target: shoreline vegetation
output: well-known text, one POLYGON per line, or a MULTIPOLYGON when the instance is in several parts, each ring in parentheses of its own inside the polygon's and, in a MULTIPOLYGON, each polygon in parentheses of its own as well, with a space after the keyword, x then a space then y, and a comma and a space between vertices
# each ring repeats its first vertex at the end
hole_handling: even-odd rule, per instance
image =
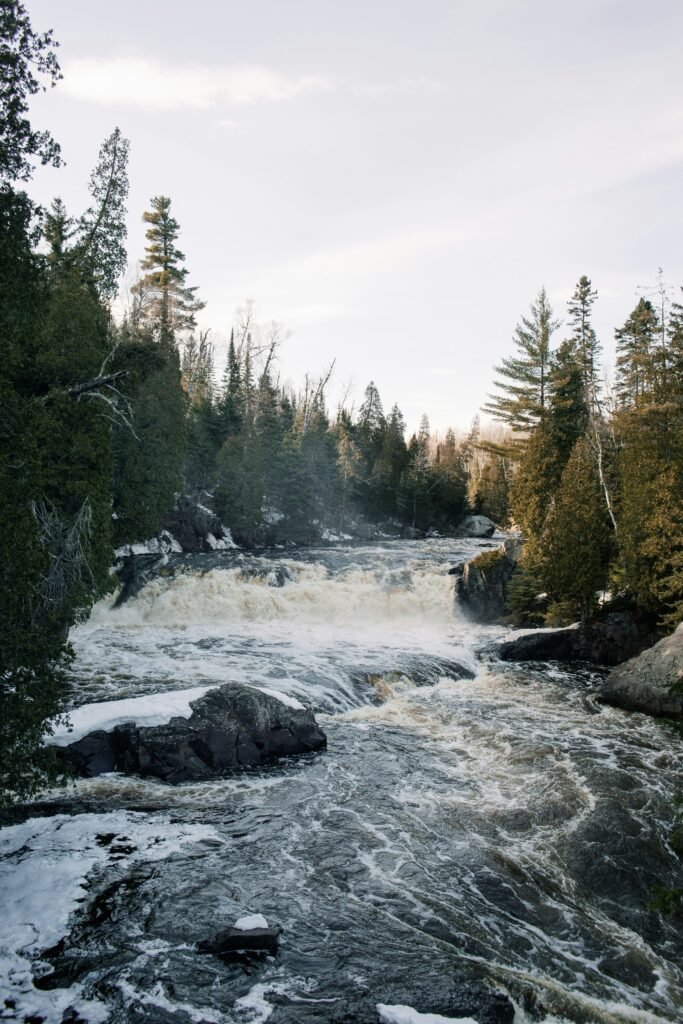
POLYGON ((237 313, 225 367, 216 366, 209 332, 197 330, 197 315, 205 305, 190 278, 170 197, 154 196, 146 213, 147 245, 127 311, 117 320, 111 309, 128 256, 125 243, 129 144, 117 127, 104 141, 90 180, 91 206, 74 214, 57 198, 48 210, 39 209, 23 190, 36 163, 60 166, 59 144, 28 121, 29 99, 40 90, 58 84, 60 73, 54 35, 36 33, 21 2, 4 7, 0 27, 10 59, 2 66, 5 136, 0 153, 0 233, 3 434, 2 636, 2 800, 25 799, 56 776, 43 748, 49 720, 63 712, 70 625, 87 617, 92 604, 112 587, 113 550, 156 536, 186 503, 230 530, 212 538, 218 547, 229 538, 243 547, 305 544, 329 537, 452 533, 469 513, 522 531, 525 546, 506 582, 506 613, 515 625, 557 625, 593 619, 604 591, 648 619, 662 634, 675 628, 683 613, 683 305, 670 302, 660 274, 658 304, 642 297, 616 333, 617 359, 613 385, 600 379, 600 347, 590 317, 598 292, 585 274, 576 285, 562 332, 543 288, 515 329, 512 353, 496 367, 493 392, 483 410, 500 426, 434 436, 426 416, 410 439, 398 405, 386 413, 376 384, 369 383, 357 411, 343 402, 331 412, 325 394, 333 368, 296 391, 282 383, 279 368, 282 327, 261 325, 250 303, 237 313))

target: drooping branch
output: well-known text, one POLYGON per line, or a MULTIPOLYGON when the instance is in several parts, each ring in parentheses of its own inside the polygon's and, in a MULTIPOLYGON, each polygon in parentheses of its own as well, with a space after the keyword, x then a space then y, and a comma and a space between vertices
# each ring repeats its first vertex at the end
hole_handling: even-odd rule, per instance
POLYGON ((49 553, 49 566, 39 582, 38 589, 40 600, 39 609, 49 612, 60 608, 80 581, 86 576, 94 584, 94 577, 88 561, 86 552, 92 529, 92 510, 89 498, 85 498, 73 521, 66 519, 54 505, 46 500, 31 502, 31 511, 39 528, 38 540, 49 553))

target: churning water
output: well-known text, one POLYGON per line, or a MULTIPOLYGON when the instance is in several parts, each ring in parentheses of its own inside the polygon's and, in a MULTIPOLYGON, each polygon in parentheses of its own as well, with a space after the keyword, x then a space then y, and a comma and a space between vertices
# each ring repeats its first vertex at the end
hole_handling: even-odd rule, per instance
MULTIPOLYGON (((656 886, 676 885, 680 861, 667 843, 683 757, 683 743, 667 724, 596 704, 594 672, 501 664, 485 653, 505 629, 469 626, 456 611, 449 567, 474 552, 476 542, 436 539, 261 557, 225 554, 179 561, 173 576, 156 580, 117 612, 104 603, 72 634, 77 653, 74 704, 233 681, 266 687, 296 697, 315 711, 328 736, 328 752, 263 771, 175 787, 113 775, 79 783, 70 796, 55 798, 60 834, 79 817, 84 880, 65 916, 57 962, 60 988, 43 994, 56 1005, 87 1005, 86 1019, 120 1021, 303 1024, 315 1021, 374 1021, 376 1003, 403 1003, 425 1011, 446 1004, 459 985, 479 981, 509 993, 518 1005, 517 1020, 616 1022, 678 1021, 683 1015, 681 947, 675 924, 647 907, 656 886), (194 944, 247 913, 261 913, 284 929, 278 957, 224 961, 197 954, 194 944)), ((21 839, 38 864, 55 864, 43 830, 40 841, 17 832, 13 856, 21 839)))

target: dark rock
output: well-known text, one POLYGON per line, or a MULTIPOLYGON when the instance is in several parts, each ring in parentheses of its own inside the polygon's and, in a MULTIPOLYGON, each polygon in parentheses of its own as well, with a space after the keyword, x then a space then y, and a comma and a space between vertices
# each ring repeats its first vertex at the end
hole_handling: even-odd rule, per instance
POLYGON ((89 777, 109 770, 155 777, 173 784, 193 779, 205 778, 228 771, 257 766, 283 757, 315 752, 326 748, 326 737, 310 711, 290 707, 275 698, 249 687, 229 684, 210 691, 192 704, 193 712, 190 718, 174 718, 167 724, 155 726, 136 726, 133 722, 117 726, 110 732, 94 732, 56 751, 78 775, 89 777))
MULTIPOLYGON (((227 535, 218 517, 203 503, 194 501, 186 495, 179 499, 175 508, 165 516, 161 524, 162 528, 170 533, 185 552, 193 553, 214 550, 209 538, 211 536, 219 541, 227 535)), ((203 496, 205 500, 210 500, 207 496, 203 496)))
POLYGON ((494 622, 503 617, 507 609, 507 595, 508 585, 521 555, 523 544, 521 537, 508 538, 493 550, 485 552, 464 564, 460 573, 457 566, 452 571, 456 576, 456 595, 467 617, 477 622, 494 622))
POLYGON ((244 930, 229 928, 221 931, 209 939, 200 941, 197 945, 198 952, 221 956, 234 952, 247 951, 266 952, 274 954, 277 950, 280 928, 255 928, 244 930))
POLYGON ((483 515, 472 515, 464 518, 458 526, 458 532, 470 537, 491 537, 497 529, 496 524, 490 519, 483 515))
POLYGON ((145 584, 152 579, 159 564, 165 560, 166 556, 164 552, 155 553, 131 554, 124 557, 123 562, 117 570, 117 574, 121 587, 115 603, 117 608, 139 592, 145 584))
POLYGON ((601 685, 600 698, 603 702, 627 709, 645 712, 654 715, 683 719, 683 623, 673 634, 663 639, 647 650, 612 671, 601 685))
POLYGON ((269 572, 267 576, 268 585, 277 588, 282 588, 289 582, 291 582, 292 577, 287 567, 283 565, 277 565, 274 569, 269 572))
POLYGON ((67 748, 70 752, 68 760, 75 773, 80 776, 89 777, 115 771, 117 766, 117 753, 113 734, 102 730, 98 730, 87 735, 67 748))
POLYGON ((424 532, 417 528, 412 526, 404 526, 402 530, 402 537, 405 539, 412 540, 423 539, 425 535, 424 532))
POLYGON ((580 626, 525 634, 501 645, 497 653, 502 660, 511 661, 555 660, 560 661, 584 661, 604 665, 617 665, 649 646, 654 638, 651 627, 647 622, 641 620, 635 612, 609 612, 600 618, 580 626))

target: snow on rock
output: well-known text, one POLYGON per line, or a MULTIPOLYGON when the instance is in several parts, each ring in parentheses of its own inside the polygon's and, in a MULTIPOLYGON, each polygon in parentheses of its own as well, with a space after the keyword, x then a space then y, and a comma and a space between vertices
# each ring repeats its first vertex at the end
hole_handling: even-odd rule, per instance
POLYGON ((182 553, 182 548, 168 530, 162 530, 158 537, 153 537, 143 541, 130 544, 124 545, 116 549, 114 553, 117 558, 121 558, 132 555, 149 554, 157 554, 182 553))
POLYGON ((439 1014, 421 1013, 410 1007, 403 1005, 395 1005, 377 1004, 376 1008, 378 1013, 381 1024, 478 1024, 473 1018, 450 1018, 439 1014))
POLYGON ((331 543, 337 543, 354 540, 353 539, 352 535, 341 532, 338 532, 327 529, 323 529, 321 532, 321 539, 331 543))
POLYGON ((263 693, 276 699, 288 707, 299 710, 306 710, 305 705, 301 703, 298 699, 290 695, 277 690, 260 686, 258 687, 252 687, 263 693))
POLYGON ((214 828, 205 825, 171 823, 166 816, 150 820, 145 814, 122 811, 101 814, 63 815, 32 819, 0 830, 0 905, 2 909, 2 935, 0 939, 0 991, 5 1000, 14 999, 16 1020, 24 1020, 32 1015, 48 1024, 61 1024, 65 1009, 72 1007, 91 1024, 103 1024, 110 1016, 103 1004, 84 998, 81 984, 42 992, 33 986, 33 968, 42 951, 53 946, 68 933, 70 919, 87 897, 89 877, 106 866, 115 847, 118 867, 138 861, 158 861, 178 852, 186 843, 218 838, 214 828), (112 835, 125 841, 126 853, 121 857, 121 844, 98 842, 98 837, 112 835))
POLYGON ((193 710, 191 704, 210 690, 212 686, 201 686, 183 690, 169 691, 139 697, 88 704, 69 712, 69 717, 72 729, 66 724, 57 725, 53 734, 46 739, 50 745, 65 747, 91 733, 100 730, 108 732, 125 723, 134 722, 139 725, 149 726, 166 724, 176 717, 190 718, 193 710))
POLYGON ((269 927, 267 919, 262 914, 252 914, 239 918, 233 926, 236 929, 242 931, 246 931, 254 929, 266 929, 269 927))

